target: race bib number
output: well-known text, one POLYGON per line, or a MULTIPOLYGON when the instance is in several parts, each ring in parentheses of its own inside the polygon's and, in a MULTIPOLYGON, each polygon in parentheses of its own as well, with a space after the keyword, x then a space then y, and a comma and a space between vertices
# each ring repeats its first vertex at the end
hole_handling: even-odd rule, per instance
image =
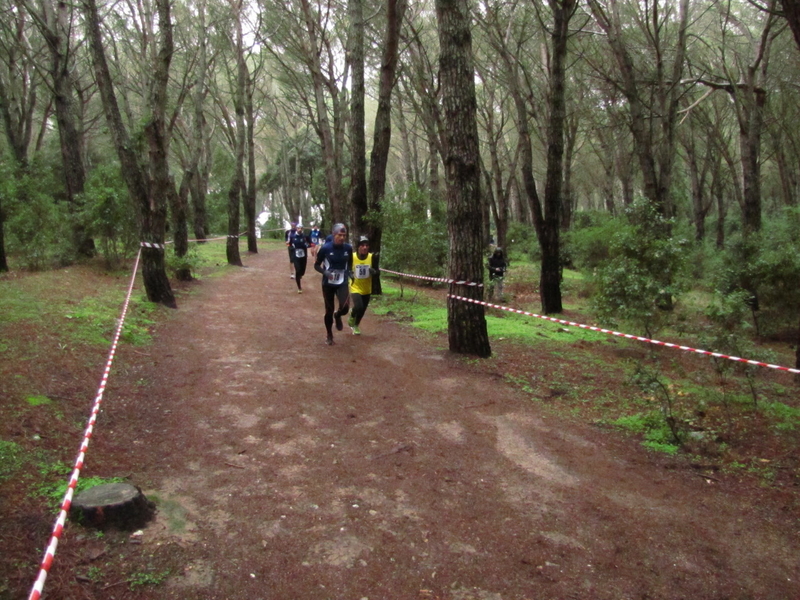
POLYGON ((331 270, 328 274, 327 280, 328 284, 333 285, 338 285, 343 283, 344 281, 345 272, 342 270, 331 270))
POLYGON ((369 265, 362 264, 355 265, 355 279, 366 279, 372 276, 370 274, 370 269, 369 265))
POLYGON ((295 257, 298 258, 302 258, 306 256, 305 251, 305 249, 297 248, 295 250, 295 257))

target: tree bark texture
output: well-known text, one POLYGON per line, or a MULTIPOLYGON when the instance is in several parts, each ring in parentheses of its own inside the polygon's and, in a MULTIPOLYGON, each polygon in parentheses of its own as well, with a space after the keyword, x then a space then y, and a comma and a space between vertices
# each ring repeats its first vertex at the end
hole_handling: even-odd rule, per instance
POLYGON ((4 236, 4 232, 5 214, 2 206, 2 202, 0 198, 0 272, 8 272, 9 268, 5 249, 4 236))
POLYGON ((244 177, 245 143, 246 134, 245 129, 245 102, 247 69, 244 58, 243 36, 241 20, 242 2, 238 0, 233 7, 233 13, 235 32, 235 47, 237 67, 234 96, 233 100, 234 104, 236 125, 235 134, 235 148, 234 171, 228 192, 228 231, 226 249, 226 256, 228 264, 235 266, 243 266, 239 250, 240 210, 245 182, 244 177))
MULTIPOLYGON (((391 144, 391 100, 396 81, 399 52, 400 31, 407 4, 407 0, 387 0, 387 22, 381 66, 379 74, 378 103, 375 119, 372 150, 370 157, 367 215, 371 216, 366 224, 370 242, 370 248, 373 253, 380 253, 382 238, 381 214, 386 185, 386 173, 391 144)), ((375 278, 372 293, 379 296, 382 292, 379 278, 375 278)))
MULTIPOLYGON (((186 171, 177 192, 174 185, 170 184, 170 208, 172 216, 173 240, 173 246, 176 257, 181 258, 186 256, 188 252, 188 229, 187 212, 189 192, 191 188, 194 175, 193 171, 186 171)), ((193 277, 190 268, 186 266, 176 268, 175 277, 181 281, 191 281, 193 277)))
POLYGON ((749 85, 742 106, 740 125, 740 146, 743 182, 743 217, 744 233, 751 234, 761 230, 761 171, 760 152, 763 127, 763 115, 766 102, 766 91, 762 89, 753 89, 749 85))
MULTIPOLYGON (((163 247, 165 234, 167 197, 163 188, 158 190, 141 166, 123 122, 116 95, 114 91, 101 34, 100 21, 96 0, 85 0, 87 35, 93 58, 97 82, 106 115, 109 130, 122 167, 121 171, 130 195, 139 212, 142 242, 154 245, 142 247, 142 264, 145 289, 149 300, 171 307, 177 307, 166 272, 163 247)), ((158 4, 161 41, 162 45, 156 70, 156 77, 152 95, 149 99, 151 112, 149 125, 150 157, 151 166, 161 160, 166 161, 166 151, 163 139, 164 131, 158 128, 163 125, 163 114, 170 57, 172 53, 171 25, 168 0, 159 0, 158 4), (153 123, 152 119, 160 120, 159 124, 153 123)), ((158 167, 162 185, 165 171, 169 184, 168 171, 165 164, 158 167)))
MULTIPOLYGON (((483 283, 482 212, 478 137, 476 115, 476 101, 469 8, 467 0, 436 0, 436 7, 440 48, 440 64, 446 147, 444 160, 447 184, 447 215, 449 238, 449 274, 452 279, 483 283)), ((458 300, 448 299, 448 334, 450 351, 487 358, 491 353, 483 306, 458 300)), ((451 284, 450 293, 479 300, 483 299, 483 288, 451 284)))
POLYGON ((206 81, 208 65, 207 44, 205 26, 205 2, 201 1, 196 4, 197 14, 197 34, 198 43, 196 72, 193 95, 194 109, 194 120, 192 126, 192 150, 191 169, 194 173, 191 183, 190 193, 191 197, 194 235, 197 240, 205 240, 208 234, 206 224, 207 220, 205 199, 209 172, 209 154, 207 150, 205 113, 206 81))
POLYGON ((247 180, 244 193, 244 208, 246 220, 248 252, 253 253, 258 253, 257 242, 255 233, 256 225, 256 175, 255 152, 255 123, 256 119, 253 98, 254 79, 246 72, 246 101, 245 105, 247 158, 247 180))
POLYGON ((578 0, 551 0, 550 5, 554 21, 551 35, 552 49, 552 60, 548 101, 550 110, 548 132, 547 167, 544 198, 544 212, 542 221, 542 229, 539 239, 542 254, 540 280, 540 295, 544 314, 559 313, 563 311, 561 294, 560 223, 562 208, 566 106, 565 87, 567 47, 569 36, 569 24, 578 0))
POLYGON ((29 147, 32 139, 34 109, 36 108, 39 79, 36 75, 33 61, 30 56, 29 41, 26 34, 27 12, 20 6, 13 14, 9 11, 3 16, 10 40, 5 51, 7 55, 4 61, 7 67, 0 75, 0 114, 2 118, 7 142, 13 158, 18 167, 27 168, 29 147))
POLYGON ((349 23, 348 52, 351 70, 350 127, 350 175, 351 231, 355 240, 359 235, 368 233, 365 219, 368 209, 366 170, 365 109, 365 63, 363 0, 348 0, 349 23))
MULTIPOLYGON (((145 136, 148 144, 150 169, 149 204, 143 216, 149 230, 160 232, 160 236, 163 244, 167 220, 168 199, 175 194, 174 184, 169 172, 169 142, 166 112, 170 65, 174 49, 170 8, 170 0, 156 0, 160 43, 154 68, 149 101, 150 114, 144 128, 145 136)), ((175 302, 166 273, 164 250, 156 251, 147 248, 143 250, 143 272, 146 280, 150 277, 151 283, 162 291, 169 290, 170 300, 173 306, 175 302)))
MULTIPOLYGON (((42 4, 43 18, 38 22, 50 54, 50 76, 52 80, 55 110, 64 174, 66 198, 70 212, 77 212, 80 208, 79 199, 84 190, 86 176, 82 150, 83 146, 82 134, 77 125, 70 59, 69 34, 71 9, 65 1, 57 1, 54 7, 49 0, 44 0, 42 4)), ((87 233, 86 229, 81 222, 76 220, 73 229, 73 241, 77 254, 84 257, 92 257, 96 253, 94 241, 87 233)))
MULTIPOLYGON (((314 95, 317 117, 314 125, 318 133, 321 142, 326 184, 331 210, 331 217, 334 222, 344 222, 348 215, 342 200, 342 191, 340 162, 336 149, 342 147, 337 138, 340 134, 340 127, 331 127, 328 104, 325 97, 326 82, 322 70, 320 59, 320 46, 317 33, 318 24, 309 1, 301 0, 301 7, 307 30, 308 38, 307 42, 310 48, 308 59, 308 65, 311 72, 314 89, 314 95)), ((331 98, 333 112, 335 116, 338 110, 338 98, 331 98)))

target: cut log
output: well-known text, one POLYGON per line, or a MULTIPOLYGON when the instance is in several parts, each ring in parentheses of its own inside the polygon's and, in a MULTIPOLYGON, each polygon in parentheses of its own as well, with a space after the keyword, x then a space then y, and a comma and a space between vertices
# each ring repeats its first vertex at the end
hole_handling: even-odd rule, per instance
POLYGON ((127 483, 109 483, 95 486, 78 494, 73 501, 70 508, 70 517, 83 524, 100 528, 112 527, 124 530, 141 528, 151 519, 155 512, 155 504, 147 499, 139 488, 127 483))

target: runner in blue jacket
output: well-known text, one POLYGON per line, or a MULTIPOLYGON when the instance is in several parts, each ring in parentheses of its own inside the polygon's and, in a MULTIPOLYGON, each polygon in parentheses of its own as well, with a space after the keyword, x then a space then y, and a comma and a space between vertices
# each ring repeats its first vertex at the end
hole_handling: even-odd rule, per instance
POLYGON ((289 246, 294 255, 295 277, 298 293, 302 293, 301 280, 306 271, 308 252, 311 245, 310 238, 304 234, 302 225, 298 225, 293 233, 289 237, 289 246))
POLYGON ((325 307, 324 321, 327 333, 326 344, 334 345, 332 330, 334 319, 338 332, 343 329, 342 317, 349 312, 349 282, 352 265, 353 247, 346 242, 348 232, 345 224, 339 223, 332 228, 332 240, 324 244, 318 251, 314 265, 315 270, 322 274, 322 290, 325 307), (338 298, 338 310, 334 311, 335 305, 334 298, 338 298))

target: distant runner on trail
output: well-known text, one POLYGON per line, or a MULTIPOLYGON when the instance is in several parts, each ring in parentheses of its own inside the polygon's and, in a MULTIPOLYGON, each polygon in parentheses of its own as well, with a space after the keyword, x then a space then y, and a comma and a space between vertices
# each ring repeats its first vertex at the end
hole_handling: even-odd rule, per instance
POLYGON ((353 252, 353 247, 345 242, 348 234, 347 228, 343 223, 338 223, 332 227, 332 239, 319 249, 314 265, 315 270, 322 274, 322 290, 325 307, 324 321, 327 333, 326 344, 334 345, 332 330, 334 320, 338 331, 343 330, 342 317, 349 312, 349 279, 352 266, 353 252), (338 310, 334 312, 334 297, 338 297, 338 310))
POLYGON ((285 241, 288 251, 290 273, 290 277, 293 278, 295 277, 294 273, 295 269, 294 264, 294 250, 291 244, 291 238, 298 224, 292 221, 289 228, 285 232, 285 241))
POLYGON ((360 335, 359 325, 367 309, 371 297, 373 276, 378 272, 373 265, 373 254, 369 252, 369 239, 365 236, 361 236, 357 244, 357 251, 352 260, 352 279, 350 283, 350 293, 353 305, 352 311, 348 323, 354 335, 360 335))
POLYGON ((311 246, 310 238, 304 234, 302 225, 298 225, 294 233, 290 235, 289 239, 290 249, 294 255, 295 277, 298 293, 302 293, 301 280, 305 273, 307 265, 308 250, 311 246))
POLYGON ((316 257, 320 244, 322 243, 320 235, 320 230, 318 226, 313 222, 310 233, 310 238, 312 246, 312 256, 316 257))

